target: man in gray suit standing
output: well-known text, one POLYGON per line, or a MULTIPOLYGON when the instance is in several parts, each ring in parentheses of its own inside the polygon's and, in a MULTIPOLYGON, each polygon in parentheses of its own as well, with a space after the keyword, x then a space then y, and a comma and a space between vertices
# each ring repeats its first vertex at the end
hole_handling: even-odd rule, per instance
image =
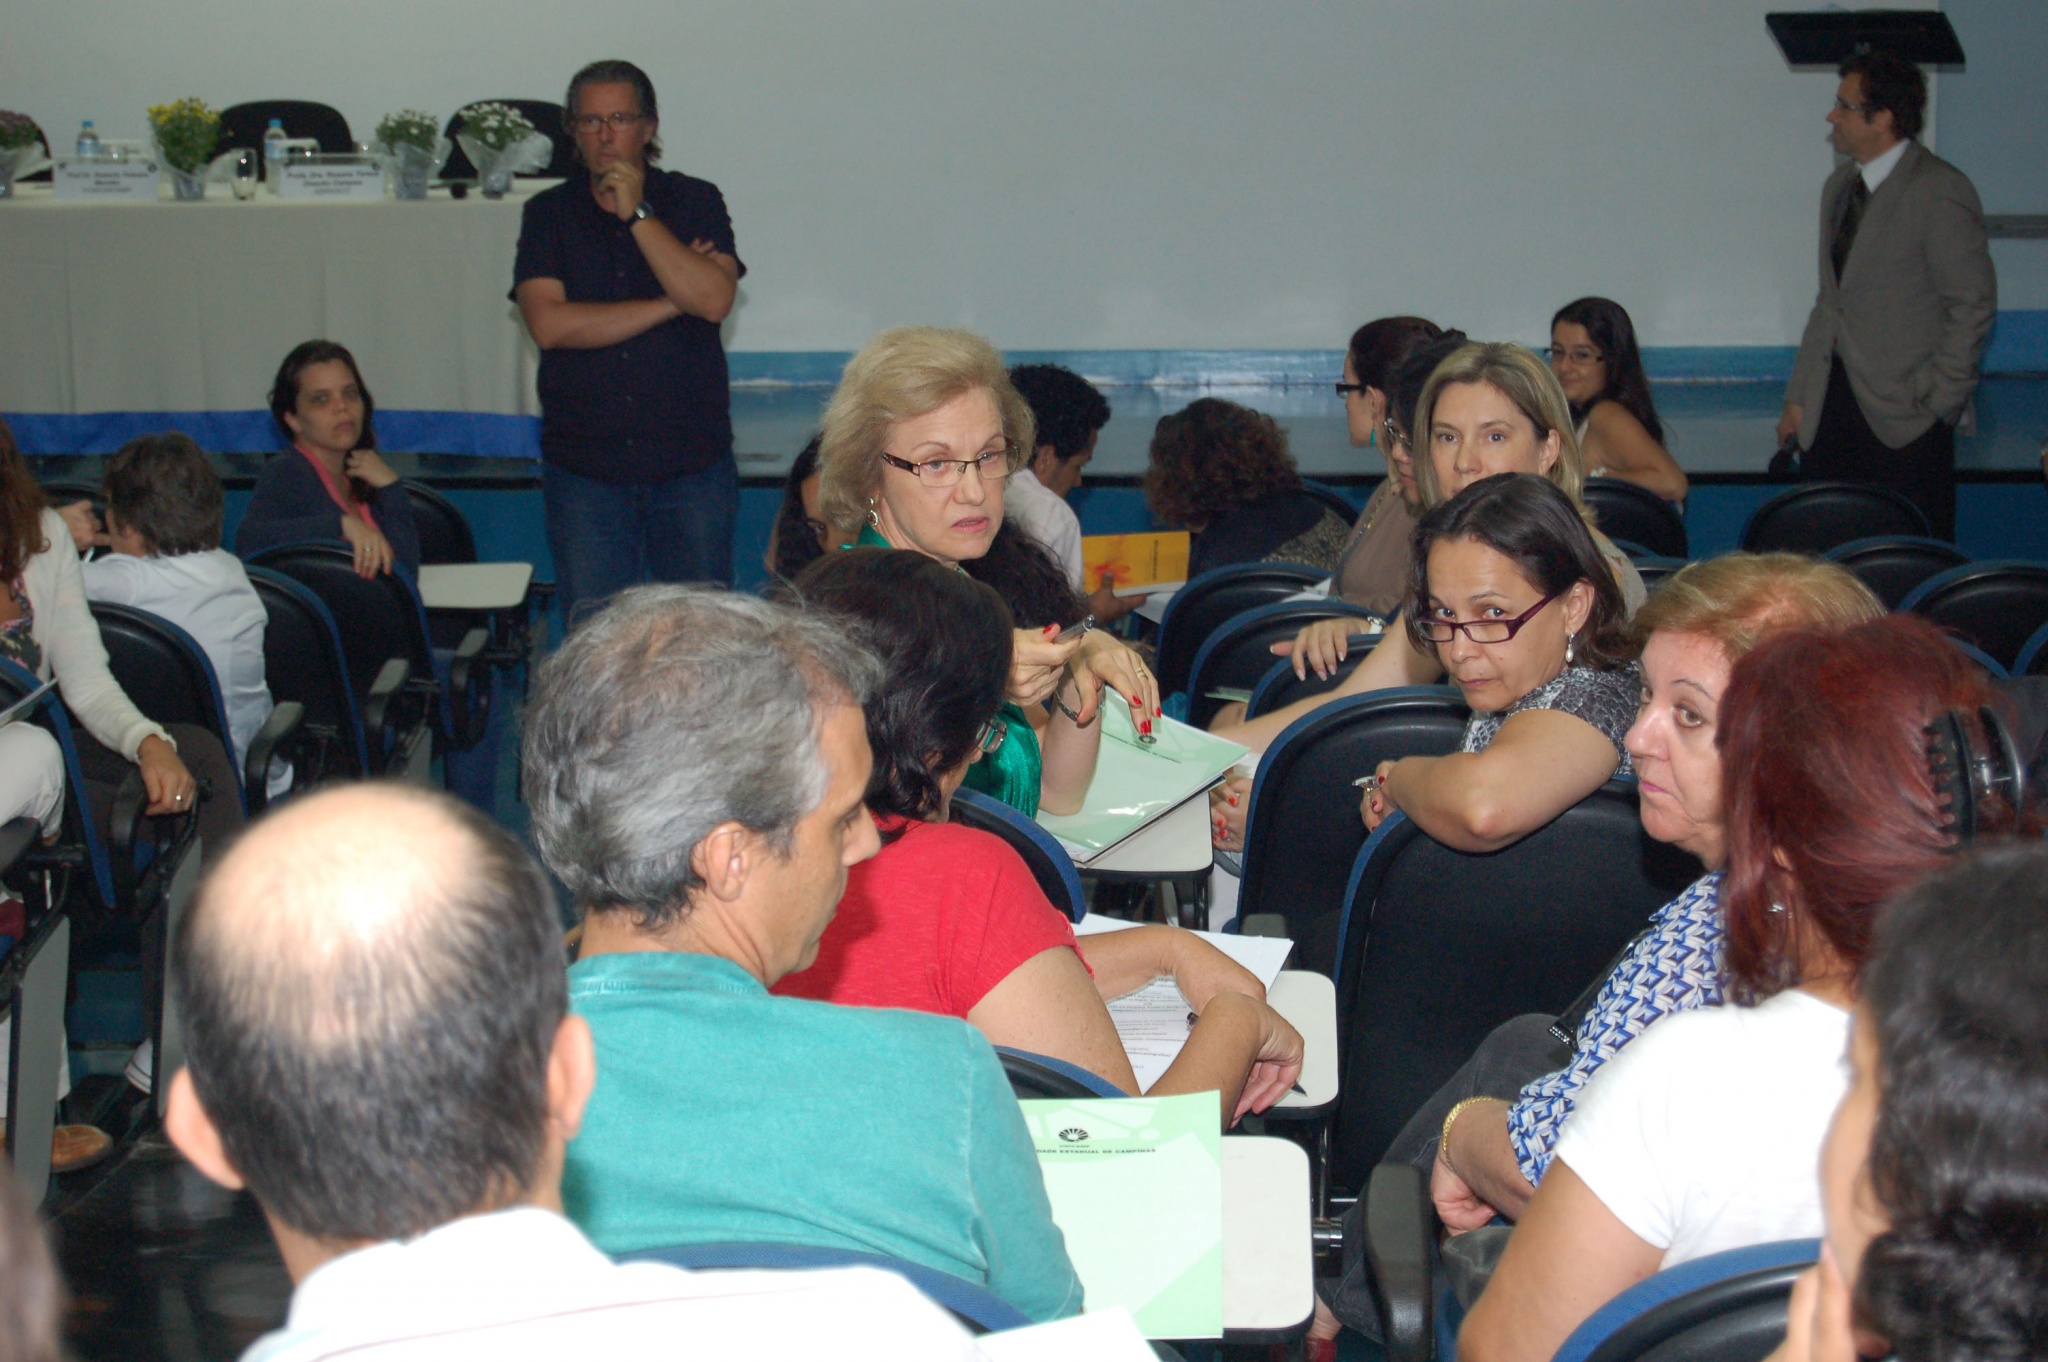
POLYGON ((1846 59, 1829 121, 1833 146, 1851 159, 1828 177, 1821 198, 1818 296, 1802 339, 1777 433, 1781 442, 1797 435, 1808 478, 1868 482, 1895 488, 1923 508, 1937 537, 1954 538, 1954 430, 1971 396, 1996 310, 1996 285, 1979 198, 1966 176, 1916 142, 1926 101, 1925 79, 1916 65, 1886 53, 1870 52, 1846 59))

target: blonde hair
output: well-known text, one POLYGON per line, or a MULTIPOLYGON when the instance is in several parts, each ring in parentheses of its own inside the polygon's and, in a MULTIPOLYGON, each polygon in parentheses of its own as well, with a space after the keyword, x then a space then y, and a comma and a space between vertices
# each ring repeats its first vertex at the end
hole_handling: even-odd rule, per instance
POLYGON ((1582 514, 1586 511, 1582 495, 1584 476, 1583 459, 1572 424, 1567 399, 1549 365, 1523 346, 1505 342, 1469 342, 1446 357, 1429 377, 1418 400, 1411 435, 1416 456, 1414 466, 1424 508, 1443 502, 1429 454, 1429 436, 1435 403, 1444 388, 1458 384, 1487 384, 1505 395, 1534 426, 1539 444, 1554 431, 1560 438, 1559 456, 1544 476, 1561 488, 1582 514))
POLYGON ((1884 605, 1866 585, 1838 564, 1791 553, 1737 553, 1689 564, 1660 584, 1634 616, 1633 627, 1640 641, 1659 630, 1705 637, 1719 646, 1731 663, 1740 660, 1765 637, 1792 628, 1845 629, 1886 615, 1884 605))
POLYGON ((819 500, 824 517, 835 525, 855 526, 867 519, 869 501, 881 483, 883 451, 891 426, 923 416, 974 389, 987 389, 995 403, 1005 438, 1011 446, 1010 469, 1013 473, 1034 450, 1035 424, 1031 409, 1011 383, 1002 357, 986 339, 963 330, 915 326, 890 329, 874 337, 850 360, 824 414, 819 453, 819 500))

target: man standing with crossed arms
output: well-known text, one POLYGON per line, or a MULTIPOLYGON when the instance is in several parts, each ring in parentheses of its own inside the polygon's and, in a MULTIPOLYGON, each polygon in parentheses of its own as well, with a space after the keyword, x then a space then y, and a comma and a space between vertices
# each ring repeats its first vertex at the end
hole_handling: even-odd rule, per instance
POLYGON ((738 498, 726 361, 718 326, 731 310, 744 267, 737 258, 730 219, 718 188, 706 181, 649 166, 660 154, 655 93, 647 75, 629 61, 609 60, 589 64, 574 76, 565 99, 566 120, 586 172, 532 198, 524 209, 512 294, 539 349, 544 499, 547 528, 565 619, 573 623, 579 608, 642 581, 733 581, 732 538, 738 498))

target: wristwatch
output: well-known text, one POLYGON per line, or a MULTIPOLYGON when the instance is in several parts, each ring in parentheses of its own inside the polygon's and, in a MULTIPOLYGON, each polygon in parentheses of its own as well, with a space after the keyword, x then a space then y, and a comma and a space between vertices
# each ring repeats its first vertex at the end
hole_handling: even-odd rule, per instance
POLYGON ((635 222, 645 220, 651 216, 652 212, 650 205, 643 199, 633 211, 632 217, 635 222))

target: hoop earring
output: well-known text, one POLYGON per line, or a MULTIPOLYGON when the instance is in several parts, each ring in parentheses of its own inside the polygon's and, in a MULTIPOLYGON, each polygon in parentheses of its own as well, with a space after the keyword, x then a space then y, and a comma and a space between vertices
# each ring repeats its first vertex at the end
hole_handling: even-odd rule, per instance
POLYGON ((878 512, 875 498, 871 495, 867 500, 867 509, 865 519, 868 526, 880 533, 878 512))
POLYGON ((1576 633, 1572 633, 1567 639, 1564 656, 1565 664, 1568 668, 1573 665, 1575 654, 1576 633))

